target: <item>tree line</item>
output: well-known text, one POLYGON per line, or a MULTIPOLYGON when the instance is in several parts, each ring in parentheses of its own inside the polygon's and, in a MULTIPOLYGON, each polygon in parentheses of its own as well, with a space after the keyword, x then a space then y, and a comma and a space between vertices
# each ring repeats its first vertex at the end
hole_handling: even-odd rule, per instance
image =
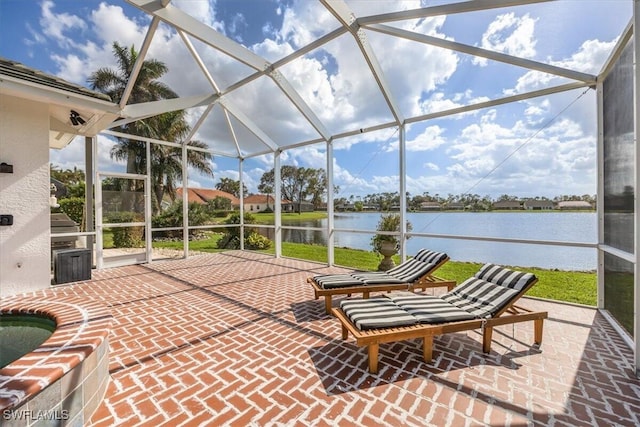
MULTIPOLYGON (((426 191, 422 194, 413 196, 407 191, 406 198, 407 210, 420 210, 424 203, 436 203, 441 206, 450 206, 454 204, 473 211, 487 211, 492 209, 495 203, 508 201, 539 200, 551 201, 555 203, 562 201, 585 201, 595 206, 596 195, 563 195, 557 196, 552 199, 544 196, 539 196, 522 198, 518 196, 505 194, 495 197, 470 193, 441 195, 437 193, 433 195, 426 191)), ((347 197, 340 197, 335 199, 334 204, 338 207, 345 207, 349 209, 358 211, 367 209, 385 211, 397 209, 400 204, 400 192, 383 192, 359 196, 351 195, 347 197)))
MULTIPOLYGON (((581 195, 564 194, 551 198, 540 196, 523 198, 515 195, 503 194, 497 197, 468 193, 454 195, 450 193, 444 196, 437 193, 433 194, 426 192, 415 196, 407 191, 406 202, 408 210, 420 210, 425 202, 436 203, 441 206, 460 205, 469 210, 482 211, 491 210, 496 202, 513 202, 527 200, 544 200, 556 203, 562 201, 583 201, 595 206, 596 200, 596 195, 585 194, 581 195)), ((309 203, 313 205, 314 209, 322 209, 326 202, 327 190, 327 179, 325 169, 319 169, 299 167, 291 165, 282 165, 281 170, 281 191, 282 199, 291 201, 298 204, 309 203)), ((364 196, 352 195, 334 198, 334 204, 337 209, 387 211, 397 209, 400 204, 400 197, 399 192, 379 192, 364 196)), ((51 176, 65 183, 72 184, 71 188, 80 187, 73 193, 78 193, 84 190, 84 173, 79 170, 64 170, 52 165, 51 170, 51 176)), ((260 194, 272 196, 275 192, 275 172, 273 168, 263 174, 257 188, 260 194)), ((222 177, 215 185, 215 189, 240 197, 240 181, 222 177)), ((251 195, 243 183, 243 196, 251 195)), ((333 194, 339 194, 340 188, 335 185, 333 194)), ((231 207, 221 206, 219 202, 213 206, 222 209, 231 207)), ((119 190, 118 185, 112 185, 114 190, 119 190)), ((175 196, 170 199, 175 201, 175 196)))

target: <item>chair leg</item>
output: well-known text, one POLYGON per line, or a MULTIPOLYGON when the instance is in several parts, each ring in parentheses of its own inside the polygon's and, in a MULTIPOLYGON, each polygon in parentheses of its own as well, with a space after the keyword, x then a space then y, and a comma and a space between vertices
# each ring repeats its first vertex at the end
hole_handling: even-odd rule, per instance
POLYGON ((486 353, 490 353, 491 349, 491 345, 492 337, 493 327, 485 326, 483 336, 483 352, 486 353))
POLYGON ((332 303, 332 296, 330 295, 326 295, 325 298, 325 310, 327 314, 329 314, 331 313, 332 303))
POLYGON ((369 372, 375 375, 378 371, 378 361, 379 343, 372 343, 368 345, 368 358, 369 372))
POLYGON ((348 330, 344 324, 343 323, 341 332, 342 336, 342 339, 345 340, 348 338, 348 330))
POLYGON ((423 357, 424 361, 428 363, 432 361, 433 355, 432 357, 433 343, 433 337, 432 335, 428 335, 423 338, 423 357))
POLYGON ((534 342, 539 345, 542 343, 543 329, 543 325, 544 319, 540 318, 542 319, 535 319, 534 322, 534 342))

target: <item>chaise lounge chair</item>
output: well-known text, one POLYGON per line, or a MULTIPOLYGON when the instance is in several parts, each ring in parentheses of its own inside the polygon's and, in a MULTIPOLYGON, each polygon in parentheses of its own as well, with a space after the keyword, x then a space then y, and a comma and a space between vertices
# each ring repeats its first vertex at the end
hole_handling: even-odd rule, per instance
POLYGON ((431 362, 432 356, 433 336, 449 333, 478 329, 482 329, 483 339, 483 351, 489 354, 494 326, 530 321, 534 321, 534 342, 539 345, 542 341, 543 322, 548 312, 534 312, 514 305, 538 280, 533 274, 516 271, 492 264, 485 264, 473 277, 468 279, 451 291, 439 297, 405 292, 394 292, 384 296, 368 299, 348 299, 341 301, 340 308, 334 308, 332 311, 342 324, 342 338, 347 340, 349 332, 353 335, 358 346, 368 346, 368 364, 370 373, 376 373, 378 369, 378 354, 379 344, 417 338, 423 338, 423 357, 425 362, 431 362))
POLYGON ((397 290, 407 290, 422 289, 446 286, 449 292, 457 283, 437 277, 432 274, 449 259, 448 254, 422 249, 414 257, 395 267, 385 272, 356 272, 345 274, 320 275, 308 278, 307 282, 313 287, 315 300, 324 295, 325 301, 325 309, 327 314, 331 313, 333 295, 348 295, 362 293, 364 298, 368 298, 371 292, 385 292, 397 290))

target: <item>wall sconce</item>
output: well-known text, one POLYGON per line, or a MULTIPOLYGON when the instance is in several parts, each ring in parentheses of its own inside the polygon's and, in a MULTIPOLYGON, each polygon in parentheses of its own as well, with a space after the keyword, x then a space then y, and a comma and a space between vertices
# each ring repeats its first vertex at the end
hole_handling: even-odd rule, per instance
POLYGON ((0 164, 0 173, 13 173, 13 165, 3 162, 1 163, 0 164))
POLYGON ((70 120, 73 126, 83 125, 85 124, 85 120, 79 115, 79 113, 74 110, 70 110, 70 120))

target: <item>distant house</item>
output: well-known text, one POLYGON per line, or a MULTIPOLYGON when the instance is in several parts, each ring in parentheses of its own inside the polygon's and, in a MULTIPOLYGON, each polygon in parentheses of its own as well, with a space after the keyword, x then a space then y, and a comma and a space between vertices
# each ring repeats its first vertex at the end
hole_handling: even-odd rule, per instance
MULTIPOLYGON (((247 197, 243 200, 244 204, 244 208, 245 212, 262 212, 266 210, 273 210, 275 206, 275 199, 270 195, 257 194, 255 195, 251 195, 247 197)), ((281 205, 283 208, 283 211, 287 211, 284 208, 288 203, 284 200, 281 205)))
POLYGON ((337 204, 336 203, 335 210, 340 211, 355 211, 355 204, 350 202, 346 202, 337 204))
POLYGON ((557 203, 557 208, 561 210, 593 210, 593 206, 589 202, 583 201, 562 201, 557 203))
MULTIPOLYGON (((231 194, 217 189, 199 188, 189 187, 187 190, 187 198, 189 203, 207 204, 209 201, 213 201, 217 197, 221 197, 230 200, 233 209, 239 209, 240 201, 238 198, 231 194)), ((176 188, 176 200, 182 200, 183 187, 176 188)))
POLYGON ((421 202, 419 208, 422 211, 437 211, 441 210, 441 206, 440 203, 436 202, 421 202))
POLYGON ((460 202, 454 202, 447 204, 446 207, 447 210, 464 210, 465 208, 464 204, 460 202))
MULTIPOLYGON (((298 202, 291 202, 287 201, 287 202, 292 209, 291 213, 292 212, 312 212, 316 209, 314 209, 314 205, 310 202, 306 201, 298 202)), ((284 212, 284 206, 285 202, 283 202, 283 209, 282 209, 284 212)))
POLYGON ((523 208, 521 202, 519 201, 501 201, 493 203, 492 208, 495 210, 519 210, 523 208))
POLYGON ((554 210, 554 203, 549 200, 540 200, 530 199, 523 202, 523 208, 526 210, 554 210))

